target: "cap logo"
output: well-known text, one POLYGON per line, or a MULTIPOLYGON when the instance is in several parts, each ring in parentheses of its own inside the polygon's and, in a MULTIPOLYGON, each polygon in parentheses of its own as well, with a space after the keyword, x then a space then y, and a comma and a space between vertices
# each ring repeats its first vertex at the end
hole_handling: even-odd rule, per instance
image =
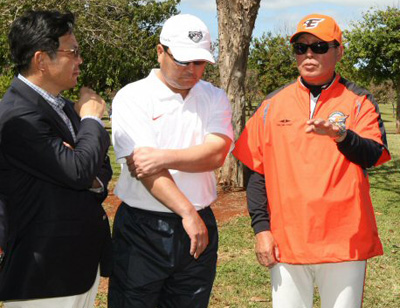
POLYGON ((313 18, 306 20, 303 24, 303 25, 305 28, 306 29, 312 29, 317 27, 319 23, 325 20, 324 18, 313 18))
POLYGON ((194 42, 197 43, 203 38, 203 35, 201 31, 189 31, 188 37, 194 42))

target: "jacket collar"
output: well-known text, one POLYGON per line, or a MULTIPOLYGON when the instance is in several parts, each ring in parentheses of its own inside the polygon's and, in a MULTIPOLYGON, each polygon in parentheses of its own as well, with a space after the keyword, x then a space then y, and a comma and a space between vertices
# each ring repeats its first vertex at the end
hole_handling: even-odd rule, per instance
MULTIPOLYGON (((55 130, 59 132, 63 140, 71 145, 75 144, 72 136, 67 126, 57 113, 42 96, 30 87, 25 83, 16 77, 12 80, 11 89, 14 89, 28 104, 33 104, 43 116, 47 118, 55 130)), ((76 114, 74 116, 74 112, 70 102, 67 102, 64 110, 70 118, 75 130, 78 128, 79 124, 79 120, 76 114)))

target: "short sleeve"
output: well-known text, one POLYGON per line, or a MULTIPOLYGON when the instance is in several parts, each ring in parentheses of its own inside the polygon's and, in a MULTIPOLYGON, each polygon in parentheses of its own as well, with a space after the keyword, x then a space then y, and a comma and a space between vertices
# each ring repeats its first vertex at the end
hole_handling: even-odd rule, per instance
POLYGON ((253 116, 247 122, 243 131, 241 135, 235 144, 235 147, 232 153, 235 157, 252 170, 264 175, 263 158, 263 149, 265 138, 264 123, 265 111, 267 107, 265 101, 253 116))
POLYGON ((226 93, 222 90, 218 89, 216 100, 216 104, 213 106, 211 114, 207 124, 206 131, 207 134, 216 133, 222 134, 228 136, 233 142, 234 138, 232 124, 232 113, 231 106, 227 97, 226 93))
POLYGON ((150 107, 147 100, 134 93, 139 91, 132 84, 120 90, 115 97, 112 104, 113 115, 112 120, 112 138, 117 161, 121 162, 121 159, 131 154, 135 148, 144 147, 157 147, 156 139, 154 130, 151 125, 151 114, 150 107))

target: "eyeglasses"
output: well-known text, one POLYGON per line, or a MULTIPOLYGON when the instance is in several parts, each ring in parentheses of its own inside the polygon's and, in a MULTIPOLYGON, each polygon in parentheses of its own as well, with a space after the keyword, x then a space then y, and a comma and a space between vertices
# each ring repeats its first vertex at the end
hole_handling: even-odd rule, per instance
POLYGON ((207 62, 203 60, 201 61, 187 61, 189 62, 180 61, 174 58, 173 55, 168 52, 168 46, 165 46, 163 45, 164 52, 179 66, 186 67, 190 65, 192 63, 197 66, 202 65, 206 63, 207 62))
POLYGON ((294 53, 298 55, 302 55, 306 53, 309 47, 314 53, 319 54, 324 54, 328 52, 329 48, 335 48, 339 46, 337 43, 330 43, 322 41, 323 42, 317 42, 310 44, 300 43, 296 43, 292 44, 293 49, 294 53))
POLYGON ((75 58, 77 58, 81 55, 80 50, 79 48, 75 48, 73 49, 58 49, 57 52, 64 52, 71 53, 73 54, 75 58))

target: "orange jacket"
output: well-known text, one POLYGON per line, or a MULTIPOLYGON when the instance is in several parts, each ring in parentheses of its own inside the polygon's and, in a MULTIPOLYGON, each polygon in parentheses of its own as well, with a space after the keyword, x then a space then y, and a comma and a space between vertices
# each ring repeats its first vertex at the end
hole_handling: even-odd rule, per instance
MULTIPOLYGON (((375 218, 369 192, 368 176, 360 166, 351 162, 339 151, 335 142, 330 137, 304 133, 310 112, 310 92, 299 80, 271 94, 262 104, 247 124, 236 144, 233 154, 252 170, 264 174, 271 218, 271 230, 280 250, 282 263, 307 264, 356 260, 363 260, 383 253, 377 230, 375 218)), ((376 165, 391 159, 387 149, 384 129, 377 106, 370 94, 337 75, 333 83, 321 93, 313 117, 327 119, 336 112, 346 115, 346 127, 362 137, 374 140, 384 147, 382 154, 376 165)))

